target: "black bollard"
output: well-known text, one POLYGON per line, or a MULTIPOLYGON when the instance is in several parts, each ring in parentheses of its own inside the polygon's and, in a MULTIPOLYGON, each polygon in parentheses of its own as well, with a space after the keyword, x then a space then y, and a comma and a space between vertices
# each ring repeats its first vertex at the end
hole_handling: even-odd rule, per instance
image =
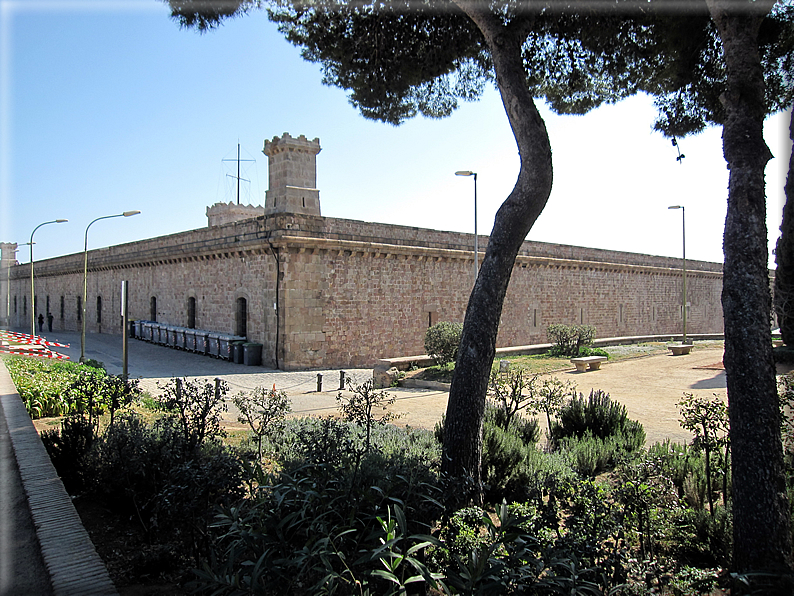
POLYGON ((322 392, 322 380, 323 376, 320 372, 317 375, 317 392, 322 392))
POLYGON ((345 386, 345 373, 344 371, 340 371, 340 381, 339 390, 344 390, 345 386))

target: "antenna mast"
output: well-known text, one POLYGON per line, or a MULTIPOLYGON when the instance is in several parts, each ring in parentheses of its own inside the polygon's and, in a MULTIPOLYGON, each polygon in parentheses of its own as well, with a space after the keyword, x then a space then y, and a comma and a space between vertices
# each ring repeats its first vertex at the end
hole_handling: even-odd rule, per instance
POLYGON ((227 177, 231 177, 236 179, 237 183, 237 204, 240 205, 240 181, 243 180, 250 183, 250 180, 242 179, 240 175, 240 162, 243 161, 252 162, 256 161, 252 159, 241 160, 240 155, 240 145, 238 141, 237 148, 237 156, 236 160, 227 159, 223 159, 224 162, 231 161, 237 161, 237 177, 227 173, 227 177))

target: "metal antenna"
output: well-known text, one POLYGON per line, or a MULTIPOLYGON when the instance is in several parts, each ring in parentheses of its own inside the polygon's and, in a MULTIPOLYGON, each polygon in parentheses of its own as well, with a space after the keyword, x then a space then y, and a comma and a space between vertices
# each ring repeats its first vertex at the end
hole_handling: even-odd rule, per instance
POLYGON ((240 155, 240 145, 238 142, 237 149, 237 156, 236 160, 230 159, 223 159, 224 162, 231 161, 237 161, 237 177, 227 173, 227 177, 235 178, 237 181, 237 204, 240 205, 240 181, 243 180, 250 183, 250 180, 246 179, 242 179, 240 176, 240 161, 253 162, 257 161, 252 159, 241 160, 240 155))

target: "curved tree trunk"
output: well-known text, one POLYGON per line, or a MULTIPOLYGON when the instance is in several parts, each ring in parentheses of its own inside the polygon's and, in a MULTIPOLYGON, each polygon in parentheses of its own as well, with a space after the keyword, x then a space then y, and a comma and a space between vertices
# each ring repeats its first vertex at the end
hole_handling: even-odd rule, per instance
MULTIPOLYGON (((794 148, 789 159, 789 169, 785 189, 786 198, 781 226, 781 235, 776 244, 775 307, 778 322, 784 343, 788 346, 794 346, 794 148)), ((790 137, 794 142, 794 109, 790 116, 790 137)))
POLYGON ((521 162, 519 177, 513 190, 498 211, 478 278, 468 303, 458 358, 452 380, 445 422, 442 471, 453 477, 470 477, 479 491, 481 476, 482 425, 488 380, 495 352, 496 340, 503 303, 517 254, 527 234, 546 204, 551 191, 552 179, 551 149, 545 125, 527 88, 521 53, 522 44, 532 23, 532 16, 518 16, 508 25, 502 24, 481 2, 456 2, 477 25, 483 33, 494 63, 498 87, 517 143, 521 162))
POLYGON ((763 139, 764 103, 764 83, 757 41, 759 25, 774 2, 737 2, 733 0, 707 0, 712 17, 720 32, 727 71, 727 89, 722 98, 726 113, 723 131, 723 149, 730 173, 728 205, 724 237, 724 275, 722 298, 725 328, 725 354, 732 454, 734 534, 734 568, 740 572, 766 570, 778 572, 790 571, 791 541, 782 452, 776 381, 769 322, 771 300, 769 285, 764 170, 771 154, 763 139))

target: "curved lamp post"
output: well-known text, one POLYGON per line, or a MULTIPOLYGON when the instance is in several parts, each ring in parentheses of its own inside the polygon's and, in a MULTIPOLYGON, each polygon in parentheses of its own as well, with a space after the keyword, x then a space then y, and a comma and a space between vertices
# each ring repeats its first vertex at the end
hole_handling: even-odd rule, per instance
POLYGON ((682 270, 683 274, 682 291, 682 301, 683 333, 683 339, 682 344, 688 344, 687 337, 687 300, 686 277, 686 263, 685 240, 685 209, 683 205, 668 206, 668 209, 673 210, 681 209, 682 213, 682 227, 683 249, 682 270))
POLYGON ((33 238, 36 231, 42 226, 55 223, 64 223, 69 221, 66 219, 55 219, 57 220, 48 221, 40 224, 34 228, 31 234, 29 243, 30 249, 30 259, 31 281, 31 299, 30 303, 31 313, 31 336, 35 336, 35 296, 34 277, 33 238))
MULTIPOLYGON (((96 222, 100 220, 118 217, 128 217, 139 214, 139 210, 127 211, 120 214, 105 216, 97 218, 90 222, 86 228, 85 233, 84 256, 83 294, 81 320, 82 318, 81 335, 81 349, 80 362, 84 362, 85 358, 86 315, 87 307, 86 308, 87 294, 87 241, 89 228, 96 222)), ((127 332, 124 329, 123 333, 127 332)))
POLYGON ((478 246, 477 223, 477 173, 470 171, 458 171, 454 173, 457 176, 473 176, 474 180, 474 279, 475 285, 477 280, 479 267, 478 256, 478 246))

